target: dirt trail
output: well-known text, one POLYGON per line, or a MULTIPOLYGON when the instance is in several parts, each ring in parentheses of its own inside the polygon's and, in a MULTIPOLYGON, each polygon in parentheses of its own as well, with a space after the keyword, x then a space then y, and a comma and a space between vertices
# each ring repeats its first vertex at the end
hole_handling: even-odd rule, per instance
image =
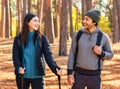
MULTIPOLYGON (((9 39, 0 39, 0 89, 17 89, 15 83, 15 77, 14 72, 13 74, 14 68, 12 62, 12 48, 13 38, 9 39)), ((110 61, 105 61, 104 66, 104 70, 102 72, 102 81, 103 89, 120 89, 120 43, 118 44, 114 44, 113 47, 115 54, 114 58, 110 61)), ((67 80, 66 72, 67 66, 67 61, 68 57, 61 56, 57 56, 58 48, 58 43, 54 43, 56 44, 51 45, 52 51, 57 62, 62 68, 63 72, 63 74, 61 78, 62 89, 69 89, 70 87, 69 85, 68 87, 67 80)), ((46 89, 58 89, 58 82, 57 78, 51 71, 47 66, 47 72, 45 77, 46 83, 46 89)), ((68 43, 68 51, 69 53, 69 49, 70 43, 68 43)))

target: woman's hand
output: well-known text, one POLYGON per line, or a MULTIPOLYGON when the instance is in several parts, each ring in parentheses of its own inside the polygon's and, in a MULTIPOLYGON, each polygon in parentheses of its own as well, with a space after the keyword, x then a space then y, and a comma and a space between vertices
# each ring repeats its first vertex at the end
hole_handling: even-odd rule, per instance
POLYGON ((56 68, 57 73, 58 75, 62 75, 62 69, 60 68, 61 69, 56 68))
POLYGON ((19 73, 22 74, 26 73, 25 72, 25 68, 20 67, 19 69, 19 73))

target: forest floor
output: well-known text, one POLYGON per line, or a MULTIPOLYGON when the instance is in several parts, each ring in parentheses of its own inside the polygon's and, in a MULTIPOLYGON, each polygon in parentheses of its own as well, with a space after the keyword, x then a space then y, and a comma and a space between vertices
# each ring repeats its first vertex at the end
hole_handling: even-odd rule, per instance
MULTIPOLYGON (((14 69, 12 59, 12 52, 13 38, 9 38, 11 39, 0 39, 0 89, 17 89, 16 86, 15 80, 14 69)), ((105 61, 104 64, 104 68, 102 72, 102 89, 120 89, 120 43, 116 44, 112 44, 115 54, 115 55, 113 59, 109 61, 105 61)), ((63 75, 62 73, 61 81, 62 89, 70 89, 70 87, 67 83, 67 77, 66 73, 67 65, 68 56, 58 56, 58 47, 59 49, 58 41, 56 41, 55 44, 53 44, 51 45, 52 51, 56 60, 58 64, 58 65, 62 67, 63 75)), ((47 70, 45 78, 46 82, 46 89, 59 89, 58 86, 58 82, 57 78, 51 71, 47 66, 47 70)), ((70 44, 70 40, 68 43, 68 54, 69 52, 70 44)))

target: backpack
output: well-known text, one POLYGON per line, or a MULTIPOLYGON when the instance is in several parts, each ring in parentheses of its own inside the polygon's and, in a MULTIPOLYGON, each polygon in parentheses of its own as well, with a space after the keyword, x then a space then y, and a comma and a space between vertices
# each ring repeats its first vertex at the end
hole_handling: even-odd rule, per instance
MULTIPOLYGON (((77 44, 76 45, 76 50, 74 63, 73 70, 75 69, 76 59, 77 61, 78 49, 78 42, 81 37, 83 32, 79 30, 78 34, 77 32, 76 41, 77 44)), ((96 44, 96 45, 100 46, 103 34, 101 31, 98 31, 97 39, 96 44)), ((98 69, 100 69, 100 56, 98 56, 99 60, 98 61, 98 69)))

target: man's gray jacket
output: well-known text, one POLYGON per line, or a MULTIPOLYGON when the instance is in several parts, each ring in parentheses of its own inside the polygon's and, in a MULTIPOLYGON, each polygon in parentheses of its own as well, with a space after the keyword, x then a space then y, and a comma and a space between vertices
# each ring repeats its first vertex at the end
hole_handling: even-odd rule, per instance
MULTIPOLYGON (((101 31, 100 27, 97 27, 95 31, 91 33, 90 33, 86 30, 83 28, 81 28, 82 33, 83 32, 81 37, 78 42, 78 53, 76 58, 76 62, 75 66, 79 68, 90 70, 97 70, 98 68, 98 63, 99 57, 94 53, 92 49, 93 47, 96 43, 98 32, 99 31, 101 31)), ((108 35, 103 32, 103 34, 100 46, 104 49, 103 50, 101 56, 100 65, 100 69, 104 68, 103 67, 103 60, 108 59, 106 60, 112 59, 113 55, 114 55, 111 45, 110 40, 108 36, 108 35)), ((76 50, 76 44, 77 44, 76 40, 77 32, 73 37, 71 47, 69 56, 68 61, 68 67, 67 65, 68 72, 67 70, 68 74, 72 74, 73 70, 74 63, 76 50)))

